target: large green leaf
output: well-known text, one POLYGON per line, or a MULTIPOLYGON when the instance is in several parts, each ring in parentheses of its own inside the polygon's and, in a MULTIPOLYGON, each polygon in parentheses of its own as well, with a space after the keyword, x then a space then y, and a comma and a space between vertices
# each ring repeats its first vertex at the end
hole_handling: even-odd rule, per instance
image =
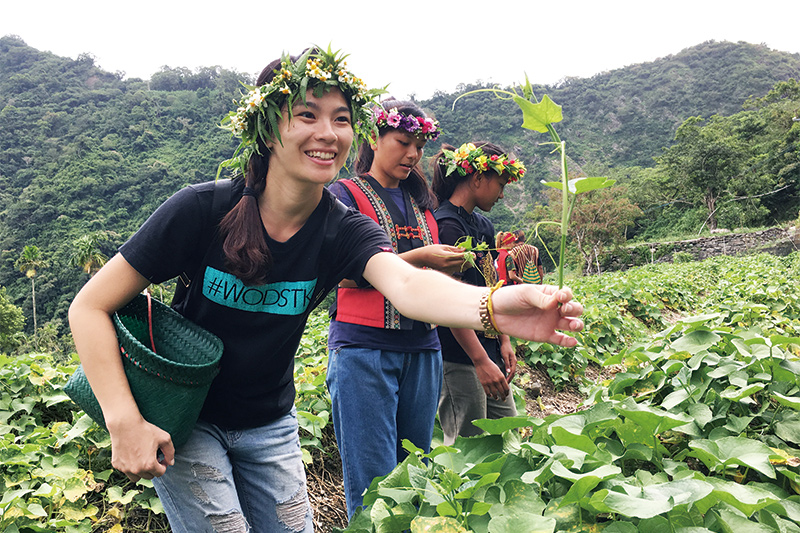
POLYGON ((604 489, 594 494, 590 500, 591 504, 599 508, 605 507, 608 512, 615 512, 627 517, 644 518, 650 518, 667 512, 677 505, 692 504, 708 496, 713 491, 713 486, 702 480, 690 478, 640 487, 629 485, 621 485, 625 492, 612 491, 604 489))
POLYGON ((671 348, 677 351, 686 351, 693 354, 706 350, 721 340, 721 337, 712 331, 704 330, 695 330, 679 338, 675 341, 671 343, 671 348))
POLYGON ((722 523, 726 525, 730 531, 735 532, 760 533, 775 533, 775 529, 769 526, 752 521, 732 511, 725 509, 719 510, 719 517, 722 523))
POLYGON ((796 410, 800 410, 800 397, 796 396, 791 397, 780 394, 776 392, 772 392, 771 397, 773 398, 780 404, 791 408, 796 410))
POLYGON ((715 471, 725 470, 728 466, 737 465, 751 468, 774 480, 776 476, 774 469, 770 463, 770 456, 774 455, 769 447, 759 441, 742 437, 724 437, 715 440, 701 439, 688 443, 691 450, 688 455, 699 458, 710 470, 715 471))
POLYGON ((548 95, 544 95, 540 103, 534 103, 519 96, 514 96, 513 98, 523 112, 523 122, 522 127, 544 133, 548 131, 548 125, 559 122, 563 119, 561 106, 556 104, 550 99, 548 95))
POLYGON ((489 512, 491 519, 488 526, 488 532, 493 533, 527 532, 534 533, 554 533, 556 520, 552 518, 542 516, 545 506, 544 501, 540 498, 536 487, 518 480, 511 480, 503 486, 505 497, 503 503, 493 505, 489 512))
POLYGON ((579 194, 601 189, 610 187, 615 184, 616 180, 603 177, 588 177, 586 178, 578 178, 574 180, 570 180, 570 182, 574 182, 575 194, 579 194))
POLYGON ((659 408, 637 403, 631 397, 614 405, 615 410, 625 417, 633 421, 637 424, 646 432, 655 435, 661 432, 678 427, 692 421, 687 415, 680 413, 672 413, 659 408))
POLYGON ((765 388, 766 384, 762 383, 754 383, 737 388, 735 387, 730 387, 720 393, 720 397, 733 401, 744 401, 747 403, 755 402, 749 397, 765 388))
POLYGON ((524 416, 519 416, 515 417, 506 417, 495 419, 478 419, 473 421, 474 425, 493 435, 500 435, 506 431, 516 429, 527 427, 534 427, 542 425, 544 422, 540 419, 524 416))
MULTIPOLYGON (((605 177, 583 177, 568 180, 567 187, 570 194, 579 194, 601 189, 613 186, 616 181, 605 177)), ((541 183, 546 186, 560 190, 564 189, 562 182, 548 182, 542 181, 541 183)))
POLYGON ((430 517, 416 516, 411 523, 411 533, 466 533, 467 530, 462 527, 457 520, 449 517, 430 517))
POLYGON ((613 465, 604 465, 592 471, 583 473, 575 473, 570 471, 560 463, 555 463, 552 467, 553 474, 559 477, 573 481, 572 485, 565 496, 563 497, 562 504, 567 504, 579 502, 588 492, 592 490, 601 482, 609 478, 617 476, 621 473, 621 469, 613 465))
POLYGON ((800 444, 800 412, 794 411, 786 411, 784 410, 776 415, 774 427, 774 431, 776 435, 785 441, 797 444, 800 444))
POLYGON ((455 449, 459 449, 457 453, 444 453, 436 456, 433 461, 441 465, 451 469, 458 473, 462 473, 476 464, 483 462, 489 458, 494 454, 501 454, 504 452, 503 445, 503 437, 500 435, 480 435, 482 436, 468 438, 458 437, 454 445, 455 449))

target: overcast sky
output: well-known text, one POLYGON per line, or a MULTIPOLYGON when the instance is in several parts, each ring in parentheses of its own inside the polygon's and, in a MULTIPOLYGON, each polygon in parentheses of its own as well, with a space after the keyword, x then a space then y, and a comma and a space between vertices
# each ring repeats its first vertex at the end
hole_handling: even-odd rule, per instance
POLYGON ((342 0, 215 2, 172 0, 122 2, 111 0, 0 0, 0 35, 17 35, 34 48, 73 58, 84 52, 95 56, 95 64, 110 72, 123 71, 127 77, 148 78, 163 66, 194 68, 214 65, 254 75, 283 51, 295 53, 312 44, 329 45, 350 54, 349 67, 371 87, 387 85, 396 97, 429 98, 435 90, 454 92, 459 83, 489 82, 505 85, 523 81, 526 72, 533 83, 552 84, 565 77, 584 77, 663 57, 709 40, 760 43, 780 51, 800 53, 800 0, 772 0, 754 3, 737 0, 638 0, 484 1, 463 0, 459 3, 439 0, 393 2, 342 0))

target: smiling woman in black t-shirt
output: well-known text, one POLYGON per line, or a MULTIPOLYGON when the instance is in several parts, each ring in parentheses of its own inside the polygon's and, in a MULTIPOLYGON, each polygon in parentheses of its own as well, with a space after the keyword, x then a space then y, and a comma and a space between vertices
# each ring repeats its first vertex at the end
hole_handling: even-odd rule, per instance
POLYGON ((571 301, 570 291, 529 286, 495 291, 489 307, 486 291, 459 283, 440 273, 414 268, 391 252, 384 232, 365 216, 351 212, 331 229, 328 223, 338 203, 324 188, 344 165, 355 135, 369 133, 372 119, 367 111, 372 95, 335 54, 312 48, 299 58, 285 57, 267 66, 252 89, 222 124, 242 139, 235 158, 225 163, 241 167, 244 176, 235 180, 230 210, 217 229, 204 224, 212 207, 213 184, 181 190, 164 204, 77 295, 70 308, 70 323, 83 368, 103 411, 112 442, 112 464, 133 480, 153 479, 174 532, 313 530, 293 406, 292 360, 312 304, 308 291, 330 289, 344 277, 372 285, 387 297, 403 315, 419 320, 466 328, 481 328, 488 323, 518 337, 573 346, 576 340, 555 330, 579 331, 581 305, 571 301), (165 281, 184 272, 197 273, 179 310, 190 319, 219 336, 224 344, 220 375, 213 384, 197 424, 187 443, 175 450, 168 433, 143 419, 133 398, 121 363, 111 315, 153 282, 165 281), (329 229, 335 233, 333 246, 325 246, 323 237, 329 229))

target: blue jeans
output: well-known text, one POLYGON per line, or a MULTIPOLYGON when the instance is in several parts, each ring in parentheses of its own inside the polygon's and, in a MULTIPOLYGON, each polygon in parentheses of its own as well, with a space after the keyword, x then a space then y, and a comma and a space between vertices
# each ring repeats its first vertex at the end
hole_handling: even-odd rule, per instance
POLYGON ((388 474, 407 454, 400 444, 406 438, 427 452, 430 448, 442 379, 442 365, 441 354, 438 350, 408 353, 362 348, 344 347, 330 351, 326 381, 331 397, 334 428, 341 457, 348 517, 352 516, 363 501, 363 494, 374 478, 388 474))
POLYGON ((188 442, 178 449, 175 458, 175 465, 168 467, 166 474, 153 482, 174 533, 259 532, 313 532, 312 512, 307 495, 305 473, 298 436, 296 413, 294 409, 289 414, 265 426, 250 429, 230 431, 202 421, 198 422, 188 442))

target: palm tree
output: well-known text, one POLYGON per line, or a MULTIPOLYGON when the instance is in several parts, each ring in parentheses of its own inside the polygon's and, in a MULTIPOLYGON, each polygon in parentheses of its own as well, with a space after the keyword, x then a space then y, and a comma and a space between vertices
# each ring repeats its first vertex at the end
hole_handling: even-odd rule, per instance
POLYGON ((47 264, 37 246, 33 245, 26 245, 17 261, 15 262, 15 266, 31 280, 32 288, 32 309, 34 328, 35 333, 37 328, 35 292, 35 284, 34 279, 37 273, 37 269, 46 268, 47 264))
POLYGON ((106 263, 108 258, 98 249, 101 242, 107 241, 109 237, 106 231, 98 231, 84 235, 73 241, 74 251, 69 259, 69 265, 83 269, 91 276, 95 273, 106 263))

